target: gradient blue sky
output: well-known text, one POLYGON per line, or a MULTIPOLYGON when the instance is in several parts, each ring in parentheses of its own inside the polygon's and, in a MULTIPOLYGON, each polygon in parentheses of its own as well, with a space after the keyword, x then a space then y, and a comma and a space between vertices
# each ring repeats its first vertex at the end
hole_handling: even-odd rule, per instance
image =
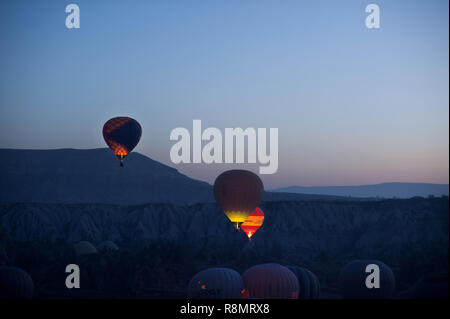
MULTIPOLYGON (((395 181, 445 183, 449 181, 449 84, 448 1, 361 1, 278 1, 274 0, 160 1, 23 1, 0 1, 0 148, 96 148, 105 146, 101 133, 103 123, 111 117, 125 115, 137 119, 143 127, 143 138, 135 150, 172 167, 191 177, 212 182, 218 174, 231 166, 189 164, 175 165, 170 162, 169 151, 173 143, 169 139, 170 130, 180 126, 192 129, 192 119, 201 119, 204 127, 279 127, 279 169, 277 174, 261 176, 267 189, 292 185, 353 185, 395 181), (81 29, 71 30, 65 28, 65 6, 70 3, 79 4, 81 12, 81 29), (376 2, 381 8, 381 30, 365 28, 365 6, 376 2)), ((257 171, 258 165, 233 165, 257 171)))

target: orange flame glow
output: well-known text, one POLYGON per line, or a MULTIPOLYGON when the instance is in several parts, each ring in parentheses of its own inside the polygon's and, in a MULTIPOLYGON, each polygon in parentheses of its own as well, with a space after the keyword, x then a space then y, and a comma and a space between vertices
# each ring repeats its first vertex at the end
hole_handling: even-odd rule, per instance
POLYGON ((250 214, 250 215, 240 227, 248 237, 249 241, 251 238, 259 228, 260 228, 264 221, 264 215, 261 209, 257 208, 255 211, 250 214))

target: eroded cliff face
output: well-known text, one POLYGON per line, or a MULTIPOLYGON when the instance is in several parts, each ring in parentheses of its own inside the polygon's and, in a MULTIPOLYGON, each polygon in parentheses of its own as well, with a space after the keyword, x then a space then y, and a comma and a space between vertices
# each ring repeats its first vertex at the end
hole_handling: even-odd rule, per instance
POLYGON ((190 245, 194 252, 214 255, 219 250, 231 249, 237 253, 279 260, 286 264, 309 264, 319 261, 343 261, 355 258, 378 258, 386 260, 395 266, 405 259, 430 258, 448 252, 448 198, 392 200, 365 202, 294 201, 265 202, 261 206, 265 214, 265 223, 249 242, 243 232, 236 232, 226 217, 215 204, 198 204, 190 206, 180 206, 165 204, 151 204, 135 206, 80 204, 67 205, 61 204, 0 204, 0 227, 12 242, 43 241, 72 243, 86 239, 96 244, 108 239, 131 249, 144 246, 154 241, 164 241, 177 242, 190 245))

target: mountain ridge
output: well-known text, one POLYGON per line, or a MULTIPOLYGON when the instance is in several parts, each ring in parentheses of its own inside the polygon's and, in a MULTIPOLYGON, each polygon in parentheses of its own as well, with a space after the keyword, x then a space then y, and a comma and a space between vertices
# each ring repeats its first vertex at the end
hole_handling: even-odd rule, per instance
POLYGON ((449 184, 419 183, 397 182, 387 182, 383 183, 366 185, 342 186, 291 186, 269 190, 272 192, 282 192, 323 195, 342 196, 348 196, 360 198, 411 198, 415 196, 425 197, 430 195, 435 196, 449 196, 449 184))
MULTIPOLYGON (((92 203, 129 205, 151 203, 191 204, 205 202, 214 202, 212 186, 206 182, 195 180, 181 173, 174 168, 165 165, 137 152, 133 152, 124 160, 124 167, 120 167, 117 158, 108 148, 86 149, 67 149, 36 150, 0 149, 0 157, 2 161, 0 168, 0 202, 71 203, 92 203)), ((328 200, 340 199, 334 196, 290 194, 265 192, 263 200, 309 200, 313 199, 328 200)))

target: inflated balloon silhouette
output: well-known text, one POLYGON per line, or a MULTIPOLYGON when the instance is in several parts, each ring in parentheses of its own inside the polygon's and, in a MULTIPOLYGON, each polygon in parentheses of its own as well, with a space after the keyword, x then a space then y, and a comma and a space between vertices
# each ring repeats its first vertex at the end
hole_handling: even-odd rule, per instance
POLYGON ((299 294, 298 299, 319 299, 320 295, 320 284, 319 280, 316 275, 309 270, 305 268, 296 266, 285 266, 295 274, 298 280, 299 284, 299 294))
POLYGON ((257 207, 261 200, 263 195, 264 189, 263 183, 257 175, 249 171, 243 170, 229 170, 219 175, 216 179, 214 185, 214 196, 218 204, 228 217, 235 225, 238 230, 240 226, 257 207))
POLYGON ((237 299, 241 297, 241 293, 243 286, 243 281, 241 275, 233 269, 225 268, 210 268, 201 271, 195 275, 193 277, 190 281, 188 287, 188 298, 203 299, 237 299))
POLYGON ((260 208, 256 208, 249 216, 240 227, 248 237, 250 241, 252 239, 251 238, 254 234, 262 225, 264 221, 264 216, 263 212, 260 208))
POLYGON ((262 264, 254 266, 245 271, 243 275, 244 287, 242 294, 242 298, 273 299, 298 299, 299 289, 298 279, 292 271, 285 267, 278 264, 268 263, 270 264, 262 264))
POLYGON ((21 269, 16 267, 0 266, 0 299, 28 299, 33 297, 34 291, 34 285, 32 280, 28 273, 21 269))
POLYGON ((346 299, 389 299, 393 297, 395 290, 395 277, 390 267, 378 260, 356 260, 349 263, 342 268, 339 274, 338 283, 342 296, 346 299), (379 269, 379 273, 377 270, 377 275, 379 278, 379 288, 367 288, 367 278, 371 273, 366 271, 368 265, 377 265, 379 269))
POLYGON ((135 148, 138 143, 140 139, 142 134, 142 130, 140 124, 135 120, 131 118, 127 117, 116 117, 109 120, 104 124, 103 131, 103 136, 106 143, 119 159, 120 161, 120 166, 123 166, 123 159, 135 148))
POLYGON ((449 277, 448 272, 439 272, 435 273, 430 273, 425 275, 418 280, 412 287, 408 293, 408 298, 413 299, 448 299, 449 295, 449 277))

